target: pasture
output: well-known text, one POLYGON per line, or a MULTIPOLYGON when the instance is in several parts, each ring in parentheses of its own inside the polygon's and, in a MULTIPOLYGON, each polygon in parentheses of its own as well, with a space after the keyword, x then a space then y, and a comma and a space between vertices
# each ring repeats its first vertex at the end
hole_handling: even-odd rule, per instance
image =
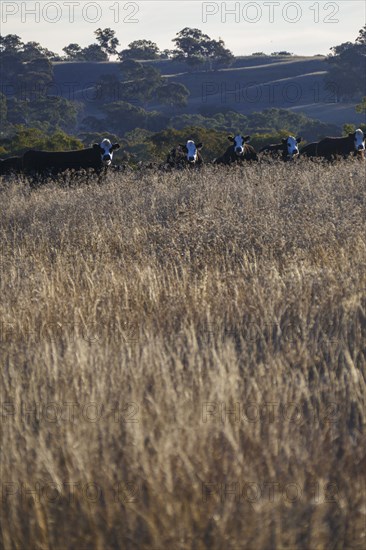
POLYGON ((69 185, 66 176, 32 190, 22 176, 0 180, 0 277, 1 363, 0 380, 1 430, 0 463, 2 483, 0 546, 5 549, 59 550, 160 549, 188 550, 357 549, 366 547, 365 457, 366 295, 366 203, 365 164, 351 159, 331 164, 301 159, 293 163, 274 162, 232 167, 206 166, 198 171, 109 173, 103 183, 69 185))

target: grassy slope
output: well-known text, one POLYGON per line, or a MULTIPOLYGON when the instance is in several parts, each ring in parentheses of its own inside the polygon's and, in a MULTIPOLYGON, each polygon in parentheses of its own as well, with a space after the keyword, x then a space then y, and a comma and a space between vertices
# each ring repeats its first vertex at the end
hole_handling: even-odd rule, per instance
POLYGON ((258 165, 229 170, 207 167, 201 172, 111 174, 104 183, 72 188, 51 184, 32 192, 20 182, 1 186, 0 244, 1 342, 0 401, 3 405, 0 453, 2 484, 0 547, 8 550, 15 548, 91 549, 284 549, 365 548, 365 448, 366 304, 365 175, 363 166, 352 161, 329 165, 302 161, 298 164, 258 165))
MULTIPOLYGON (((201 108, 207 106, 230 107, 245 114, 273 107, 294 109, 325 122, 341 125, 347 121, 356 124, 360 124, 360 116, 355 113, 354 103, 336 103, 334 93, 324 90, 323 81, 327 67, 322 57, 267 58, 258 57, 237 58, 232 68, 213 72, 186 73, 186 65, 164 61, 151 62, 166 76, 187 86, 191 93, 188 106, 183 112, 199 112, 201 108), (229 93, 236 89, 237 93, 229 93), (212 88, 215 93, 211 93, 212 88)), ((75 82, 76 98, 80 99, 80 89, 86 89, 103 74, 110 73, 119 75, 118 63, 56 63, 55 68, 56 81, 63 91, 67 90, 67 83, 75 82)), ((93 114, 93 102, 88 102, 88 112, 93 114)))

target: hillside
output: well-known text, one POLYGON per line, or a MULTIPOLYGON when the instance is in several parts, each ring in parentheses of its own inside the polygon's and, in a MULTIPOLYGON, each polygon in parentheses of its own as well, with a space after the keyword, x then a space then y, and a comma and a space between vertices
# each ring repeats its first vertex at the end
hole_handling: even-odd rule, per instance
MULTIPOLYGON (((209 72, 205 71, 189 73, 185 64, 165 60, 145 61, 161 71, 163 76, 185 85, 191 92, 187 108, 179 109, 179 113, 197 113, 205 111, 235 110, 243 114, 248 114, 270 108, 286 108, 326 122, 341 125, 346 122, 360 124, 360 117, 355 111, 355 102, 337 102, 336 90, 324 90, 324 79, 327 67, 323 57, 250 57, 237 58, 231 68, 209 72)), ((55 81, 60 93, 69 99, 76 99, 85 102, 86 114, 94 114, 92 86, 100 76, 107 74, 119 75, 119 64, 114 62, 102 63, 62 62, 54 64, 55 81)), ((154 109, 158 105, 150 105, 149 109, 154 109)))

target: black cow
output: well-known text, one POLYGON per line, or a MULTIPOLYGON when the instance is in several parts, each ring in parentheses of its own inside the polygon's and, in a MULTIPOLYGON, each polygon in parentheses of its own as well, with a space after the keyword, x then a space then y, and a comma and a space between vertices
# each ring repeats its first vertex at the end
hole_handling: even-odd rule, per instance
POLYGON ((13 173, 20 173, 22 170, 22 157, 9 157, 9 158, 2 160, 0 160, 0 175, 5 175, 13 173))
POLYGON ((257 161, 258 157, 256 151, 251 145, 247 145, 250 139, 250 136, 235 135, 235 137, 231 136, 228 136, 228 140, 232 142, 232 145, 228 147, 224 154, 214 160, 214 164, 222 164, 229 165, 233 163, 241 162, 246 161, 257 161))
POLYGON ((273 157, 279 156, 285 161, 293 160, 294 158, 298 157, 299 153, 298 144, 302 141, 301 137, 288 136, 287 138, 283 138, 280 144, 272 144, 264 146, 260 149, 259 153, 264 153, 269 155, 273 157))
POLYGON ((194 140, 187 140, 186 145, 179 144, 179 146, 171 149, 168 153, 165 166, 172 168, 197 167, 201 167, 204 162, 200 151, 203 147, 202 143, 195 144, 194 140))
POLYGON ((351 154, 364 158, 365 154, 365 136, 361 129, 357 129, 354 133, 350 133, 345 137, 327 137, 317 142, 308 143, 304 148, 301 149, 301 155, 309 157, 323 157, 328 160, 332 160, 338 156, 344 157, 345 158, 351 154))
POLYGON ((110 165, 113 157, 113 151, 120 147, 119 143, 112 144, 109 139, 104 139, 99 145, 94 143, 93 147, 81 150, 54 152, 50 152, 30 150, 24 153, 23 158, 23 168, 25 172, 45 172, 43 171, 60 172, 70 169, 78 170, 90 168, 100 173, 103 168, 110 165))

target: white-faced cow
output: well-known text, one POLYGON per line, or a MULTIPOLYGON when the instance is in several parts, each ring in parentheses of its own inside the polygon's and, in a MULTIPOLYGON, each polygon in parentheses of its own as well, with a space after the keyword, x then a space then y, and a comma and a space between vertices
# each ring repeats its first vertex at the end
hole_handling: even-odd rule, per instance
POLYGON ((0 161, 0 175, 7 175, 13 173, 18 173, 22 171, 22 157, 10 157, 0 161))
POLYGON ((345 137, 327 137, 317 142, 307 144, 301 151, 300 154, 308 157, 323 157, 330 160, 340 156, 345 158, 352 154, 361 158, 365 158, 365 137, 363 132, 361 129, 357 129, 354 133, 350 133, 345 137))
POLYGON ((34 172, 38 173, 47 172, 58 173, 70 169, 76 170, 83 169, 92 169, 98 173, 111 164, 114 150, 119 149, 120 145, 118 143, 112 144, 109 139, 105 139, 99 144, 95 144, 90 148, 79 150, 56 152, 50 152, 30 150, 24 153, 23 158, 23 170, 28 173, 34 172))
POLYGON ((239 134, 235 136, 228 136, 228 140, 233 143, 226 150, 222 155, 214 160, 214 164, 222 164, 229 165, 233 163, 240 163, 244 161, 257 161, 258 157, 256 151, 251 145, 247 145, 250 140, 250 136, 243 136, 239 134))
POLYGON ((167 158, 166 163, 169 167, 174 168, 195 167, 199 167, 203 165, 203 159, 200 151, 203 146, 201 142, 197 144, 192 140, 187 140, 186 145, 179 144, 179 146, 174 148, 169 151, 167 158))
POLYGON ((292 160, 299 156, 299 151, 298 144, 302 141, 301 137, 288 136, 287 138, 283 138, 280 144, 272 144, 264 146, 260 149, 259 153, 263 153, 267 154, 272 157, 279 157, 286 161, 292 160))

